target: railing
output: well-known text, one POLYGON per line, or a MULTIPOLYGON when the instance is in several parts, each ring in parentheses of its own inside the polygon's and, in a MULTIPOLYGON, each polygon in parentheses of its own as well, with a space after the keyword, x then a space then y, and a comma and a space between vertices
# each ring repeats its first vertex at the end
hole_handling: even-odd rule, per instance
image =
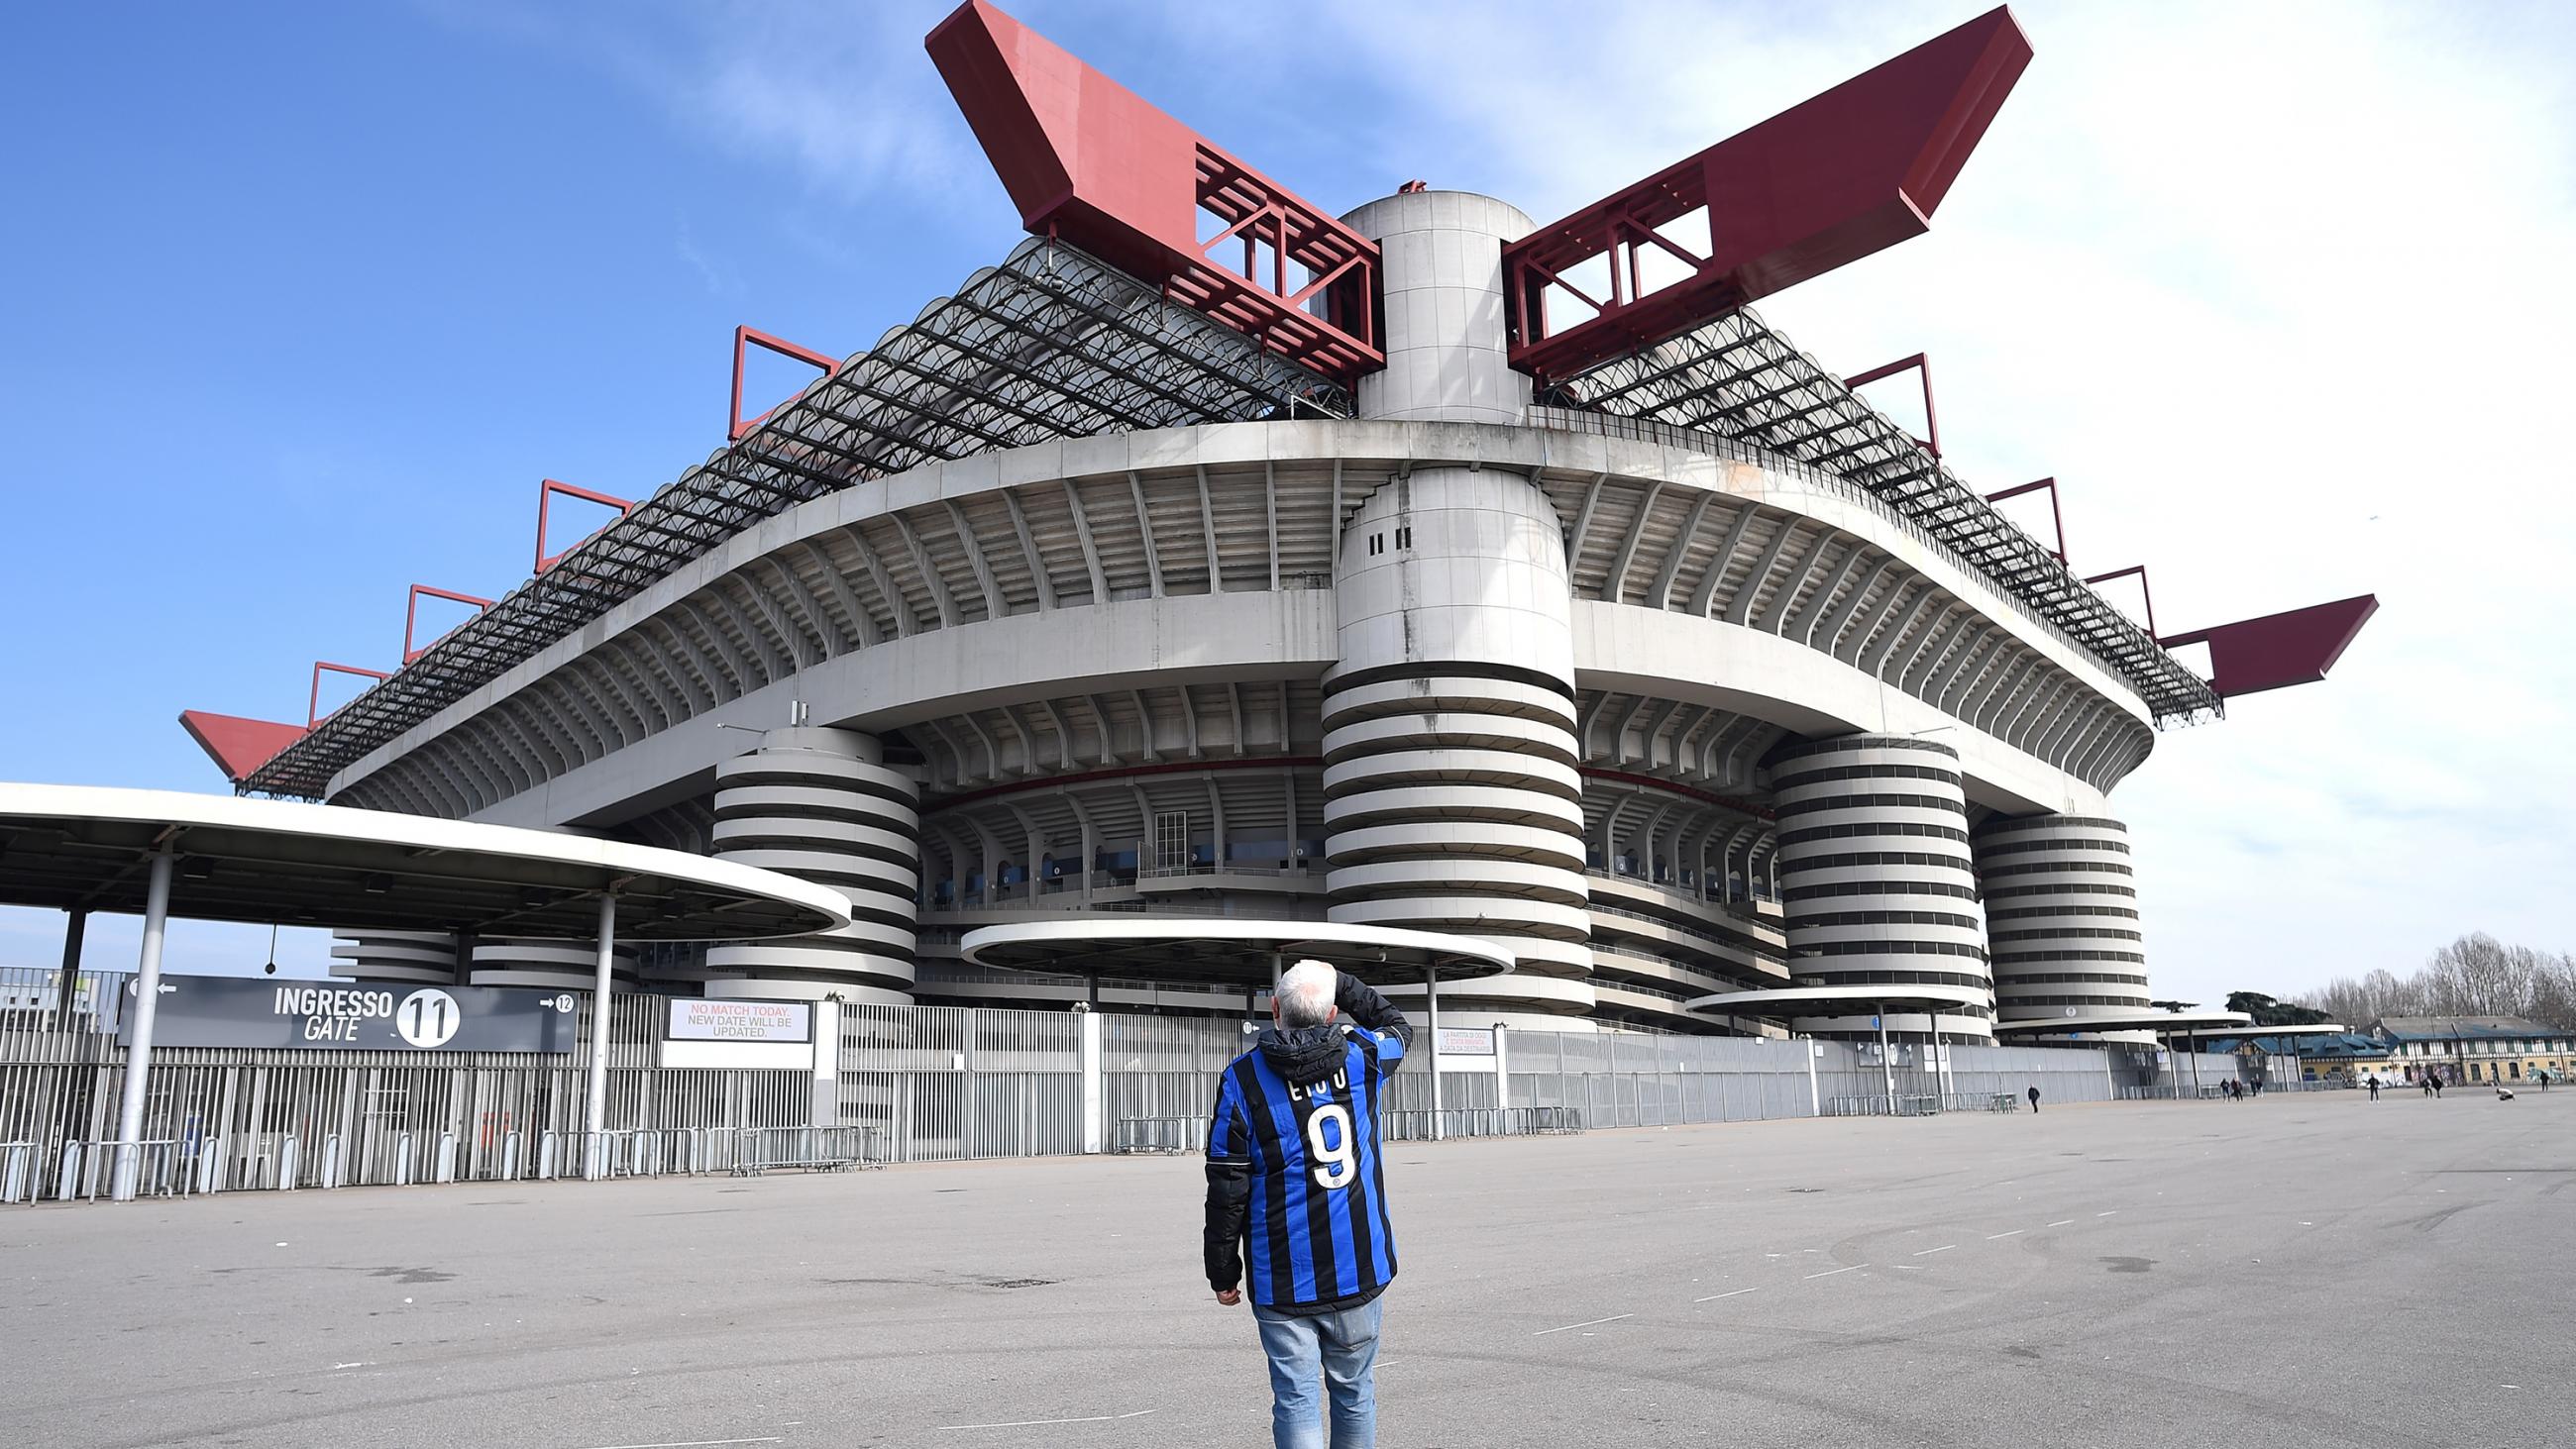
POLYGON ((1586 866, 1582 873, 1590 877, 1630 883, 1652 889, 1698 905, 1714 907, 1735 918, 1760 923, 1767 923, 1757 910, 1750 909, 1754 903, 1779 904, 1776 893, 1767 889, 1749 890, 1741 897, 1709 893, 1703 888, 1695 888, 1648 878, 1630 872, 1595 866, 1586 866))
POLYGON ((1940 1094, 1900 1093, 1891 1097, 1885 1094, 1847 1095, 1825 1098, 1825 1115, 1831 1117, 1864 1116, 1895 1116, 1906 1117, 1938 1115, 1943 1109, 1944 1097, 1940 1094))
POLYGON ((833 1171, 880 1166, 885 1162, 880 1129, 871 1126, 742 1128, 735 1133, 735 1159, 730 1171, 736 1176, 759 1175, 771 1169, 798 1168, 810 1171, 833 1171))
POLYGON ((1199 1118, 1176 1116, 1121 1117, 1114 1126, 1110 1151, 1119 1154, 1144 1153, 1186 1153, 1200 1150, 1203 1123, 1199 1118))
POLYGON ((1916 519, 1875 492, 1830 471, 1771 450, 1720 435, 1643 419, 1538 405, 1524 409, 1527 426, 1626 438, 1730 458, 1797 480, 1812 489, 1855 503, 1927 548, 1980 587, 1991 598, 2115 678, 2130 680, 2121 666, 2087 644, 2077 641, 2066 629, 1916 519))
POLYGON ((2178 1084, 2122 1085, 2115 1089, 2116 1100, 2125 1101, 2166 1100, 2222 1100, 2225 1095, 2223 1087, 2216 1083, 2202 1083, 2197 1086, 2186 1083, 2178 1084))
POLYGON ((1383 1115, 1383 1140, 1405 1142, 1476 1137, 1577 1134, 1585 1130, 1582 1109, 1571 1107, 1527 1107, 1426 1110, 1390 1110, 1383 1115), (1436 1116, 1439 1131, 1433 1131, 1436 1116))
POLYGON ((1588 903, 1587 909, 1592 912, 1638 920, 1695 941, 1708 942, 1712 947, 1740 956, 1776 962, 1786 961, 1786 953, 1783 947, 1751 938, 1737 939, 1684 923, 1625 908, 1605 905, 1596 900, 1588 903))

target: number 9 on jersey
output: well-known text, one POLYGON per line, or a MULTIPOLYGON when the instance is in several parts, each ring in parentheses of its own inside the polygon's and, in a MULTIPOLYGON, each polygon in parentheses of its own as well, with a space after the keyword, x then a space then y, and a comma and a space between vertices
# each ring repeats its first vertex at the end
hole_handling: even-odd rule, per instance
POLYGON ((1314 1182, 1325 1190, 1339 1189, 1350 1183, 1356 1172, 1356 1145, 1348 1105, 1328 1102, 1315 1108, 1306 1121, 1306 1135, 1314 1182))

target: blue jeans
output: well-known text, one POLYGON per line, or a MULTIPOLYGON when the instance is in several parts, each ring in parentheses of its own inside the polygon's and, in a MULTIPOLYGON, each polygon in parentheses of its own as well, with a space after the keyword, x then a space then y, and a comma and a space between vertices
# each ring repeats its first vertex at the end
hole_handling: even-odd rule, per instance
POLYGON ((1274 1398, 1273 1425, 1275 1449, 1327 1449, 1322 1419, 1324 1390, 1330 1391, 1330 1449, 1375 1449, 1375 1408, 1373 1374, 1383 1306, 1383 1298, 1337 1314, 1301 1317, 1255 1306, 1254 1314, 1267 1358, 1274 1398))

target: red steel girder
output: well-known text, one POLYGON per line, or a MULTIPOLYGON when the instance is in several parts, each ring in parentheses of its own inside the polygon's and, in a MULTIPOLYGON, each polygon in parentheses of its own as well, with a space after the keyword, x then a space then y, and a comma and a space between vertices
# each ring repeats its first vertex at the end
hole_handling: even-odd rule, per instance
POLYGON ((738 441, 756 428, 780 407, 787 406, 786 401, 754 417, 746 418, 743 413, 743 392, 748 348, 753 346, 819 369, 823 376, 829 377, 841 367, 840 360, 744 325, 738 325, 735 334, 728 440, 738 441))
POLYGON ((1996 503, 2044 489, 2048 492, 2056 540, 2053 551, 2061 566, 2068 562, 2057 480, 2052 476, 1985 495, 1987 503, 1996 503))
POLYGON ((232 782, 238 784, 292 743, 309 733, 308 728, 285 722, 252 719, 190 709, 179 714, 179 723, 232 782))
POLYGON ((559 493, 617 509, 622 517, 634 511, 635 502, 545 478, 540 486, 540 506, 536 532, 534 573, 541 575, 567 554, 580 547, 579 543, 550 555, 546 548, 551 497, 559 493))
POLYGON ((1845 388, 1855 391, 1862 386, 1894 376, 1910 369, 1917 372, 1927 424, 1927 437, 1917 440, 1935 461, 1941 458, 1936 410, 1927 354, 1918 353, 1844 379, 1845 388))
POLYGON ((2082 582, 2088 586, 2131 576, 2137 577, 2140 583, 2147 631, 2152 636, 2157 630, 2147 567, 2142 563, 2083 578, 2082 582))
POLYGON ((969 0, 928 33, 927 48, 1031 233, 1060 238, 1163 288, 1167 296, 1345 383, 1385 365, 1376 337, 1379 247, 984 0, 969 0), (1200 240, 1198 214, 1203 207, 1224 224, 1212 238, 1200 240), (1293 261, 1309 278, 1294 284, 1287 271, 1293 261))
POLYGON ((391 678, 390 672, 317 660, 313 667, 308 707, 308 723, 303 732, 309 732, 323 717, 318 706, 320 681, 325 671, 358 677, 378 682, 391 678))
POLYGON ((417 648, 413 646, 419 600, 424 596, 477 606, 478 612, 486 611, 494 605, 493 600, 415 583, 410 587, 407 599, 406 620, 401 661, 408 665, 445 637, 444 632, 428 643, 417 648))
POLYGON ((2210 648, 2213 671, 2212 687, 2223 699, 2322 680, 2380 606, 2375 595, 2365 595, 2161 638, 2158 642, 2168 649, 2204 643, 2210 648))
POLYGON ((1615 355, 1652 344, 1920 233, 2033 54, 2008 9, 1998 8, 1513 243, 1503 252, 1514 366, 1545 380, 1560 380, 1615 355), (1610 296, 1579 296, 1598 315, 1552 330, 1545 310, 1547 285, 1596 257, 1609 257, 1610 296), (1643 247, 1663 251, 1691 269, 1689 276, 1642 295, 1637 257, 1643 247), (1709 254, 1699 255, 1656 230, 1705 206, 1709 218, 1709 254))

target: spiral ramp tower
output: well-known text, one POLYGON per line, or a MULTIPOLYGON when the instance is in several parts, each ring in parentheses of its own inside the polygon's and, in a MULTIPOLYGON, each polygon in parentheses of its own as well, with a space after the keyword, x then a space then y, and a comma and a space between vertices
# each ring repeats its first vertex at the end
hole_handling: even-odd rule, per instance
POLYGON ((330 951, 336 973, 368 980, 408 982, 432 985, 451 985, 457 981, 458 937, 446 932, 345 930, 335 933, 330 951))
POLYGON ((1324 676, 1324 779, 1331 920, 1481 935, 1510 946, 1521 964, 1509 979, 1453 988, 1443 999, 1545 1016, 1580 1015, 1593 1005, 1577 749, 1570 631, 1560 526, 1544 495, 1519 476, 1499 471, 1439 467, 1395 479, 1363 504, 1342 535, 1338 664, 1324 676))
MULTIPOLYGON (((2125 824, 2108 817, 2048 814, 1988 819, 1973 835, 1993 963, 2000 1021, 2145 1013, 2151 1008, 2133 867, 2125 824)), ((2119 1039, 2152 1044, 2152 1035, 2127 1034, 2119 1039)))
POLYGON ((852 923, 837 931, 782 940, 718 945, 707 951, 705 992, 711 996, 838 996, 845 1001, 901 1004, 911 1000, 918 884, 919 786, 908 774, 886 765, 877 739, 849 729, 797 727, 768 732, 757 749, 718 764, 712 844, 719 858, 790 874, 834 888, 851 903, 852 923))
MULTIPOLYGON (((1777 799, 1779 878, 1787 913, 1787 942, 1793 976, 1831 986, 1951 985, 1990 994, 1993 989, 1966 822, 1966 803, 1957 750, 1937 742, 1901 736, 1855 735, 1790 746, 1772 757, 1772 783, 1777 799)), ((1891 1033, 1919 1037, 1937 1031, 1947 1038, 1991 1039, 1992 1010, 1965 1007, 1952 1011, 1893 1015, 1886 1024, 1891 1033)), ((1863 1035, 1872 1031, 1871 1013, 1799 1019, 1796 1029, 1820 1034, 1863 1035)))

